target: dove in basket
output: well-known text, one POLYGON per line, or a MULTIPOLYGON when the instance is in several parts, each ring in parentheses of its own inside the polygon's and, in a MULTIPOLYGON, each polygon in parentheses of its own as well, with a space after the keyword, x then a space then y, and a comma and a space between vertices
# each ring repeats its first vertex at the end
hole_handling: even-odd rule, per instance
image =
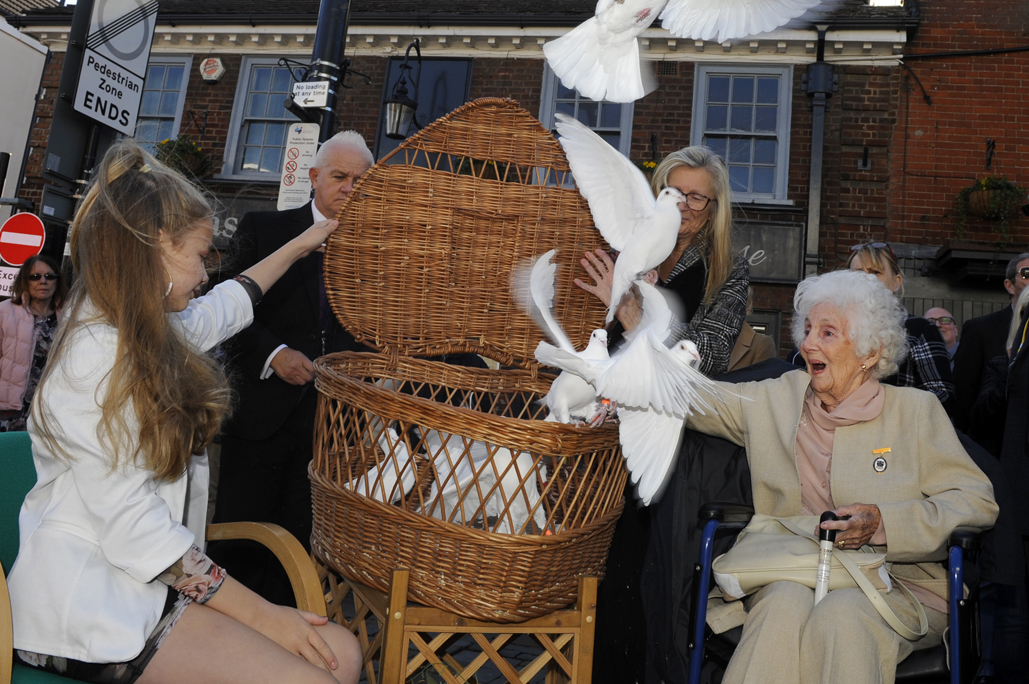
POLYGON ((606 322, 611 323, 622 300, 634 280, 659 266, 669 255, 675 247, 682 218, 679 205, 686 203, 686 198, 678 189, 671 187, 662 188, 656 199, 647 179, 635 165, 590 129, 575 119, 557 113, 556 127, 578 190, 587 201, 595 224, 603 237, 619 254, 614 267, 612 292, 606 322))
MULTIPOLYGON (((518 534, 531 516, 537 532, 546 526, 546 511, 539 502, 541 487, 536 477, 546 480, 546 467, 535 468, 532 454, 522 452, 515 456, 509 449, 433 429, 420 429, 422 437, 413 448, 424 450, 434 472, 424 513, 439 519, 469 524, 482 515, 482 526, 488 526, 490 517, 496 520, 495 532, 518 534)), ((381 463, 372 466, 352 484, 345 482, 344 487, 376 500, 393 504, 410 493, 417 479, 416 464, 406 441, 398 436, 394 428, 376 417, 372 419, 372 430, 384 458, 381 463)), ((375 384, 395 391, 397 386, 393 380, 381 379, 375 384)), ((531 524, 526 531, 534 531, 531 524)))
POLYGON ((652 72, 642 65, 637 37, 660 17, 663 27, 674 36, 699 40, 715 40, 720 43, 773 30, 797 18, 818 5, 828 9, 839 3, 820 0, 599 0, 594 16, 565 35, 543 46, 549 66, 567 88, 576 89, 582 95, 597 101, 630 102, 640 99, 656 87, 652 72))

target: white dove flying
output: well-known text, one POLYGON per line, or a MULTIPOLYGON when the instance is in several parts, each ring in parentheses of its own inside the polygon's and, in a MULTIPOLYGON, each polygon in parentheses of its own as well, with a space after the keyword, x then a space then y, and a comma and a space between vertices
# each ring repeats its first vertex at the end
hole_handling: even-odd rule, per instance
MULTIPOLYGON (((572 343, 554 317, 552 311, 557 264, 551 261, 557 250, 552 249, 537 258, 527 276, 521 271, 517 271, 512 284, 516 297, 529 312, 548 338, 561 349, 571 354, 579 354, 572 343), (523 297, 527 290, 529 297, 523 297)), ((594 421, 599 417, 600 403, 592 386, 575 374, 563 372, 553 382, 549 391, 542 399, 549 412, 546 420, 572 424, 582 421, 594 421)), ((607 331, 597 330, 592 333, 588 346, 580 353, 584 358, 600 360, 608 358, 607 345, 607 331)))
POLYGON ((642 63, 636 37, 650 26, 668 0, 599 0, 594 16, 560 38, 545 44, 543 50, 550 67, 566 87, 577 90, 582 96, 598 101, 630 102, 641 98, 655 89, 657 85, 650 68, 642 63))
POLYGON ((692 0, 599 0, 593 17, 560 38, 544 45, 544 53, 551 68, 566 87, 576 89, 581 95, 598 101, 633 102, 656 88, 650 69, 641 64, 637 37, 659 17, 663 27, 674 36, 696 40, 715 40, 720 43, 773 30, 788 23, 821 4, 833 6, 840 0, 692 0))
POLYGON ((720 391, 715 384, 698 370, 700 356, 695 345, 686 339, 669 348, 666 344, 672 315, 665 298, 656 288, 641 280, 636 282, 644 298, 643 312, 648 322, 621 351, 605 361, 591 361, 569 354, 542 341, 534 354, 540 362, 579 375, 592 384, 598 395, 618 402, 619 435, 626 464, 643 503, 647 506, 663 487, 677 454, 685 419, 696 410, 711 409, 700 389, 712 394, 720 391))
POLYGON ((649 183, 641 171, 630 161, 590 129, 577 120, 558 113, 556 126, 578 189, 588 203, 596 226, 604 238, 619 254, 614 266, 611 301, 605 322, 611 322, 623 296, 638 277, 660 265, 674 249, 681 221, 681 213, 678 204, 687 201, 681 192, 671 187, 663 189, 655 199, 649 183))

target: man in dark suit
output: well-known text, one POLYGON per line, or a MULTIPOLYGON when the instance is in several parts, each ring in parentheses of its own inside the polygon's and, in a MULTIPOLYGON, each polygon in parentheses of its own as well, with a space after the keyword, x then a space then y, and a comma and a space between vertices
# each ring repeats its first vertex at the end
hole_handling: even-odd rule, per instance
MULTIPOLYGON (((985 316, 965 321, 960 344, 954 358, 953 374, 959 409, 957 413, 961 421, 967 421, 969 409, 978 396, 985 368, 990 359, 1006 354, 1005 345, 1012 317, 1012 307, 1008 306, 985 316)), ((1023 253, 1011 260, 1006 269, 1004 287, 1011 296, 1012 304, 1029 281, 1021 273, 1021 269, 1029 267, 1029 253, 1023 253)), ((969 433, 973 438, 977 437, 972 425, 960 424, 957 426, 969 433)))
MULTIPOLYGON (((279 523, 308 548, 312 526, 311 491, 307 471, 311 458, 317 392, 313 385, 313 359, 330 352, 363 348, 336 321, 325 296, 322 274, 322 253, 313 253, 295 263, 255 308, 255 322, 232 340, 229 350, 231 378, 239 400, 223 429, 220 474, 214 522, 257 521, 279 523)), ((302 207, 280 212, 250 212, 243 217, 233 238, 231 257, 235 272, 243 271, 300 234, 314 222, 334 218, 358 178, 372 166, 373 158, 361 135, 348 130, 323 143, 310 170, 315 199, 302 207)), ((222 544, 211 553, 241 581, 274 602, 287 602, 291 595, 285 575, 269 557, 244 544, 222 544)))

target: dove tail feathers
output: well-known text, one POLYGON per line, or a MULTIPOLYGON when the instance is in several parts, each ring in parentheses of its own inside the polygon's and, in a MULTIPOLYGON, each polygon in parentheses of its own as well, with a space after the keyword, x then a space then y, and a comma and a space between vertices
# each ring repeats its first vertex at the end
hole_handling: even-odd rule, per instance
POLYGON ((565 86, 576 90, 583 96, 598 101, 605 100, 622 103, 632 102, 643 97, 657 85, 651 78, 645 82, 638 44, 635 38, 619 43, 602 41, 598 22, 594 16, 563 36, 544 45, 543 51, 551 68, 565 86))

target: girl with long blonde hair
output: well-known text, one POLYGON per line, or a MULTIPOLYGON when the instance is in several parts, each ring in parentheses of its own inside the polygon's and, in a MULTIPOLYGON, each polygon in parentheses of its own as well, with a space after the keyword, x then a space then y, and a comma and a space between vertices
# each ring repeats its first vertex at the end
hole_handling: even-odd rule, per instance
POLYGON ((321 247, 337 222, 318 222, 270 257, 197 299, 193 293, 207 282, 206 261, 213 235, 211 205, 201 191, 128 140, 114 146, 106 155, 76 215, 69 244, 76 278, 65 306, 63 322, 33 401, 29 425, 38 482, 25 498, 20 517, 20 551, 10 576, 16 657, 31 666, 89 682, 156 684, 191 679, 204 682, 357 682, 361 659, 356 639, 346 630, 315 615, 268 603, 229 576, 203 553, 207 486, 206 448, 230 408, 230 391, 222 370, 205 352, 249 325, 261 296, 298 259, 321 247))

